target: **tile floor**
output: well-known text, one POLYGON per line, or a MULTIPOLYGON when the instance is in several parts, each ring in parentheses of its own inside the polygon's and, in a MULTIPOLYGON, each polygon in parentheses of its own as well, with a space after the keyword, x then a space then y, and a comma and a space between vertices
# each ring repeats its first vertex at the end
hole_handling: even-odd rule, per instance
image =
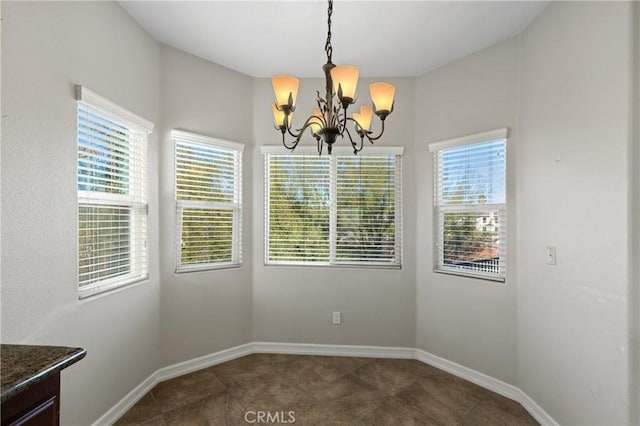
POLYGON ((339 425, 533 425, 538 424, 521 405, 462 379, 415 360, 261 354, 253 354, 163 382, 157 385, 123 416, 115 425, 243 425, 252 424, 339 425))

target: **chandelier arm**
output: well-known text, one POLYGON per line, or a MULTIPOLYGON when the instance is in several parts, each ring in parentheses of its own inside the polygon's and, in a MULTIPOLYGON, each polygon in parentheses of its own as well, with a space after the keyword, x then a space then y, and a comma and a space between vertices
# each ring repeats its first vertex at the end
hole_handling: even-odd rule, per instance
MULTIPOLYGON (((295 144, 297 145, 305 131, 308 127, 310 127, 314 118, 318 118, 322 119, 322 118, 318 116, 313 115, 309 117, 308 117, 304 124, 302 128, 298 129, 298 133, 297 134, 292 132, 290 128, 287 128, 288 133, 293 137, 296 139, 295 144)), ((283 132, 283 136, 284 138, 284 134, 283 132)))
MULTIPOLYGON (((354 155, 361 151, 363 147, 363 139, 362 134, 361 136, 359 132, 360 138, 360 145, 358 148, 358 143, 354 141, 349 130, 345 124, 344 131, 345 132, 346 132, 350 142, 354 150, 354 155)), ((348 117, 348 120, 354 121, 355 122, 356 121, 348 117)))
POLYGON ((343 134, 346 130, 348 133, 347 126, 347 122, 350 120, 356 122, 353 119, 348 117, 347 114, 347 108, 343 106, 342 111, 343 116, 341 118, 340 115, 340 111, 338 111, 338 129, 340 133, 341 134, 343 134))
POLYGON ((380 133, 376 136, 371 136, 369 135, 373 132, 367 132, 367 134, 365 134, 365 137, 372 143, 377 140, 381 138, 385 130, 385 120, 383 119, 381 119, 381 128, 380 133))
POLYGON ((297 146, 300 140, 300 138, 295 139, 291 145, 287 145, 285 136, 285 132, 282 132, 282 142, 284 147, 289 150, 294 150, 297 146))
POLYGON ((284 139, 284 136, 285 132, 295 138, 298 138, 301 133, 296 134, 292 132, 292 126, 291 128, 292 123, 289 121, 290 117, 289 113, 285 117, 284 125, 281 129, 284 139))
POLYGON ((344 131, 346 131, 348 132, 347 126, 347 122, 350 121, 354 122, 356 125, 356 131, 358 131, 359 127, 359 125, 355 119, 351 118, 346 115, 346 108, 345 110, 345 114, 344 119, 342 122, 344 131))
POLYGON ((287 127, 287 133, 294 138, 299 139, 299 138, 302 134, 302 129, 298 129, 298 133, 297 134, 293 132, 292 131, 290 127, 287 127))
POLYGON ((349 140, 351 143, 352 148, 353 146, 353 154, 356 155, 361 151, 362 151, 364 139, 363 135, 358 132, 358 136, 360 136, 360 145, 358 148, 358 142, 354 142, 352 138, 351 139, 351 134, 347 128, 345 126, 345 129, 347 133, 348 136, 349 134, 349 140))

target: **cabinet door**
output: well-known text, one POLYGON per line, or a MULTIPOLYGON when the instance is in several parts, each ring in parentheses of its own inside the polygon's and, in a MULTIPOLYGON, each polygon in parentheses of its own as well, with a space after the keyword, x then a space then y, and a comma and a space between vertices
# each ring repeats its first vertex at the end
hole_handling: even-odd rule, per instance
POLYGON ((49 426, 58 424, 57 405, 57 398, 53 397, 32 409, 24 414, 19 418, 9 424, 9 426, 49 426))
POLYGON ((53 425, 57 426, 59 423, 59 411, 60 377, 59 372, 55 372, 50 376, 39 382, 34 383, 22 392, 3 402, 1 408, 2 426, 26 425, 30 426, 53 425))

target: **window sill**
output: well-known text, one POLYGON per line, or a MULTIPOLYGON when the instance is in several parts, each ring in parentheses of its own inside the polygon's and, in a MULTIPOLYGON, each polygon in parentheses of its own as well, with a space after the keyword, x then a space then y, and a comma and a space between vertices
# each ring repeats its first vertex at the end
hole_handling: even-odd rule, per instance
POLYGON ((306 262, 265 262, 264 267, 302 267, 325 268, 336 268, 359 269, 394 269, 398 270, 402 269, 402 265, 398 264, 370 264, 338 263, 306 262))
POLYGON ((494 282, 504 284, 506 284, 506 278, 502 277, 495 276, 478 273, 469 272, 465 272, 457 270, 441 269, 436 269, 432 270, 435 273, 458 276, 462 277, 494 282))
POLYGON ((86 288, 80 288, 78 294, 79 301, 85 301, 94 299, 114 293, 117 291, 127 289, 145 283, 149 281, 148 273, 147 275, 132 278, 123 281, 99 284, 86 288))
POLYGON ((181 274, 195 272, 200 272, 214 270, 227 269, 240 268, 242 265, 242 263, 225 263, 221 264, 212 264, 192 265, 188 265, 180 266, 176 267, 175 272, 177 274, 181 274))

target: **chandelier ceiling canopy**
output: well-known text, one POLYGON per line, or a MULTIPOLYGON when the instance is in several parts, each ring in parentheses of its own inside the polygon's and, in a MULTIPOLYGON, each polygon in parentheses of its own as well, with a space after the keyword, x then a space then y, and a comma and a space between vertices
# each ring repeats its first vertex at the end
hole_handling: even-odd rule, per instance
POLYGON ((300 141, 307 128, 317 141, 318 154, 322 154, 325 144, 330 155, 333 145, 339 137, 343 138, 347 135, 355 155, 362 150, 365 138, 371 143, 381 137, 384 132, 385 119, 393 111, 395 90, 393 85, 383 82, 374 82, 369 88, 373 108, 366 105, 361 106, 359 112, 355 112, 352 117, 348 117, 347 110, 356 101, 359 72, 357 67, 350 65, 336 65, 332 63, 331 24, 333 9, 333 0, 328 0, 327 19, 328 30, 325 48, 327 62, 322 66, 325 76, 325 97, 320 97, 320 90, 315 93, 317 106, 299 129, 292 129, 293 113, 296 108, 296 100, 300 81, 293 76, 277 75, 272 77, 272 83, 275 99, 272 109, 275 127, 281 132, 283 145, 290 150, 294 150, 300 141), (381 127, 379 134, 374 135, 371 128, 373 113, 380 119, 381 127), (349 122, 353 122, 353 129, 357 136, 353 137, 348 127, 349 122), (291 142, 286 141, 287 134, 294 138, 291 142))

